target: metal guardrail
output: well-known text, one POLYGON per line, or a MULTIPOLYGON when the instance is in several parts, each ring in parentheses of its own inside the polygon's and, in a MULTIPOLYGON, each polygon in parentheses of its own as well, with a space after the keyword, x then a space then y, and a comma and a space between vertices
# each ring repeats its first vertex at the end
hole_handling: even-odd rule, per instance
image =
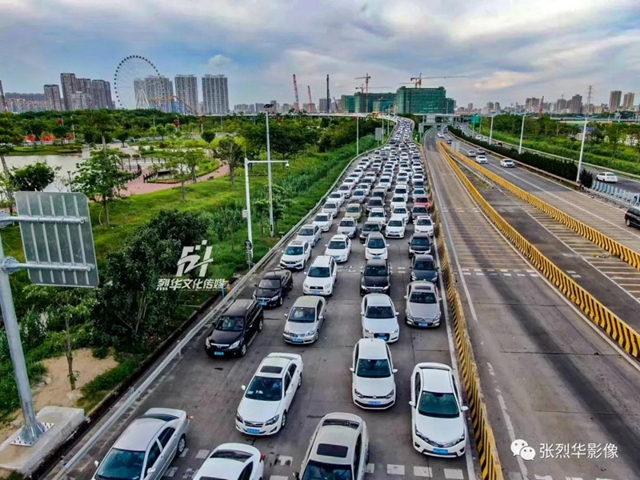
POLYGON ((612 184, 599 181, 594 181, 592 188, 587 190, 594 193, 599 193, 618 203, 620 203, 624 206, 636 206, 640 205, 640 193, 627 191, 612 184))
MULTIPOLYGON (((515 247, 526 256, 537 269, 548 279, 596 325, 632 357, 640 361, 640 334, 627 324, 582 287, 527 240, 496 211, 482 195, 462 171, 450 153, 456 154, 440 142, 438 146, 443 155, 449 162, 456 174, 466 187, 482 210, 515 247)), ((486 174, 494 174, 472 162, 462 155, 455 155, 464 163, 486 174)), ((499 184, 510 190, 507 182, 496 176, 500 180, 499 184)), ((541 203, 536 197, 531 196, 526 192, 520 191, 541 203)), ((563 216, 571 218, 561 212, 563 216)))
POLYGON ((97 442, 101 436, 115 424, 123 415, 126 411, 142 394, 164 371, 167 367, 208 323, 226 308, 238 297, 253 275, 260 271, 294 236, 300 227, 306 223, 324 203, 336 186, 342 179, 355 160, 381 148, 377 146, 353 158, 349 163, 348 163, 327 192, 309 212, 286 234, 234 285, 233 289, 180 340, 177 344, 141 383, 127 392, 116 409, 72 458, 62 464, 60 471, 52 479, 57 480, 66 479, 68 473, 88 452, 97 442))
MULTIPOLYGON (((462 379, 468 399, 469 410, 479 457, 480 472, 483 480, 503 480, 504 478, 493 429, 489 421, 488 411, 482 391, 479 372, 474 356, 464 311, 460 297, 455 285, 455 281, 449 258, 448 249, 444 240, 444 231, 439 225, 438 206, 433 202, 434 208, 433 219, 439 230, 436 240, 442 278, 446 289, 446 295, 450 310, 454 333, 456 350, 460 362, 462 379)), ((434 192, 434 186, 430 175, 427 175, 427 180, 430 186, 430 191, 434 192)), ((423 148, 423 156, 426 162, 426 154, 423 148)))

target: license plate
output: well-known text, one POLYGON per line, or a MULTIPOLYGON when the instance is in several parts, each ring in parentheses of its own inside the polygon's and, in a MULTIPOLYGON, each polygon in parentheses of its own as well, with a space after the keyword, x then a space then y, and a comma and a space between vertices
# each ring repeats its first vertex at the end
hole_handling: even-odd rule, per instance
POLYGON ((374 260, 375 259, 377 259, 381 258, 381 255, 373 255, 374 260))
POLYGON ((434 448, 434 453, 439 454, 449 454, 449 450, 448 449, 434 448))
POLYGON ((303 341, 303 339, 301 338, 294 338, 293 341, 297 343, 302 343, 303 341))
POLYGON ((248 428, 246 429, 247 433, 255 434, 259 434, 260 432, 260 430, 255 428, 248 428))
POLYGON ((374 406, 381 405, 381 402, 379 401, 370 401, 369 404, 370 405, 374 406))
POLYGON ((224 354, 224 352, 219 351, 215 351, 214 354, 216 356, 223 356, 224 354))
POLYGON ((426 322, 420 322, 419 325, 421 327, 427 327, 429 324, 426 322))
POLYGON ((315 295, 319 295, 322 293, 319 291, 312 291, 312 294, 315 295))
POLYGON ((267 304, 267 302, 265 301, 260 301, 258 302, 260 306, 266 306, 267 304))

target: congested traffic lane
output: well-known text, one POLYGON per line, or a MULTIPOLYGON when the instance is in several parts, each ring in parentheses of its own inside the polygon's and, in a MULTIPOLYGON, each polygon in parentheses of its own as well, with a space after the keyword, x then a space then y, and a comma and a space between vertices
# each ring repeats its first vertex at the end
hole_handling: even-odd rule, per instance
MULTIPOLYGON (((406 478, 422 477, 428 472, 433 479, 469 479, 468 469, 469 461, 464 457, 457 459, 438 459, 425 457, 414 450, 411 444, 409 400, 409 384, 411 372, 417 362, 430 361, 451 364, 450 344, 445 327, 433 330, 420 330, 409 328, 403 323, 405 286, 410 280, 407 240, 412 230, 410 225, 406 239, 389 240, 389 260, 391 267, 391 296, 400 315, 400 339, 390 347, 396 369, 397 397, 396 405, 385 411, 364 411, 351 402, 351 376, 349 370, 354 345, 361 337, 359 284, 361 268, 364 264, 364 248, 356 239, 348 262, 340 266, 335 293, 327 302, 326 323, 316 344, 300 347, 284 344, 282 337, 285 315, 298 296, 302 295, 303 272, 293 273, 294 286, 281 307, 265 310, 264 329, 256 338, 244 358, 215 360, 208 358, 203 349, 205 330, 188 346, 167 372, 128 413, 91 451, 71 473, 72 478, 89 479, 95 469, 92 464, 94 460, 101 460, 109 447, 130 421, 150 407, 161 406, 184 409, 193 416, 186 454, 174 463, 167 476, 175 478, 190 478, 203 462, 210 450, 224 442, 251 443, 267 455, 265 480, 273 476, 286 478, 299 469, 301 460, 317 422, 326 413, 338 411, 355 413, 365 419, 369 428, 371 443, 371 453, 368 479, 387 478, 387 472, 403 473, 406 478), (301 353, 304 364, 303 385, 296 395, 285 430, 271 437, 254 438, 243 435, 235 429, 234 417, 242 395, 240 386, 248 383, 262 359, 271 352, 301 353)), ((336 231, 336 221, 329 232, 322 234, 322 240, 313 250, 313 258, 323 253, 325 244, 336 231)), ((247 288, 241 293, 241 298, 250 298, 253 288, 247 288)), ((279 255, 266 268, 275 268, 279 261, 279 255)))
POLYGON ((637 477, 640 463, 636 447, 640 442, 640 418, 636 415, 640 390, 640 375, 636 365, 631 363, 590 327, 590 323, 565 301, 498 233, 481 213, 436 147, 434 131, 426 135, 427 160, 435 186, 435 197, 452 253, 452 264, 462 298, 491 423, 493 427, 502 464, 510 480, 579 478, 585 480, 603 479, 620 480, 637 477), (512 454, 511 442, 521 438, 537 450, 537 457, 530 462, 512 454), (590 445, 615 445, 617 458, 605 458, 601 450, 597 459, 579 455, 581 446, 587 451, 590 445), (541 451, 542 444, 553 445, 553 459, 541 451), (567 445, 568 453, 565 459, 564 446, 567 445))

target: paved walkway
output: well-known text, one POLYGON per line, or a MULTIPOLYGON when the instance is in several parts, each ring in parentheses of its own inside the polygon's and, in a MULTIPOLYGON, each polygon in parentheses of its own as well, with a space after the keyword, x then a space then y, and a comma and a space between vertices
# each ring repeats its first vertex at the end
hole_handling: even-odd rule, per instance
MULTIPOLYGON (((123 190, 119 193, 124 196, 143 194, 174 188, 180 188, 180 183, 173 184, 157 183, 145 183, 143 180, 143 176, 151 170, 143 170, 141 176, 131 181, 126 184, 127 190, 123 190)), ((227 175, 229 174, 229 168, 226 164, 221 166, 215 171, 197 178, 198 182, 227 175)), ((191 180, 184 183, 189 184, 193 183, 191 180)))

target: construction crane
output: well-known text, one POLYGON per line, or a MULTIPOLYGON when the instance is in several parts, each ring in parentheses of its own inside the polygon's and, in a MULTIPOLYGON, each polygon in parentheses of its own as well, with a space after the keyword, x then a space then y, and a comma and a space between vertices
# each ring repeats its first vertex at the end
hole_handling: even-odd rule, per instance
POLYGON ((341 113, 341 109, 338 108, 338 104, 336 98, 334 97, 333 96, 333 100, 336 113, 341 113))
POLYGON ((462 76, 424 76, 420 73, 418 77, 411 77, 410 82, 400 83, 403 85, 413 84, 415 88, 422 88, 422 79, 435 79, 458 78, 468 78, 468 76, 460 75, 462 76))
POLYGON ((313 104, 312 96, 310 88, 310 86, 308 86, 308 92, 309 104, 313 104))
POLYGON ((363 79, 365 80, 363 92, 364 93, 365 107, 365 113, 367 113, 368 107, 368 101, 369 85, 369 81, 371 77, 367 72, 364 77, 359 77, 355 78, 356 80, 363 79))
POLYGON ((540 101, 539 109, 538 114, 538 118, 540 118, 544 115, 543 114, 544 97, 543 95, 540 101))
POLYGON ((300 108, 298 90, 296 76, 297 75, 293 74, 293 80, 294 90, 295 96, 294 109, 296 113, 300 111, 300 108))

